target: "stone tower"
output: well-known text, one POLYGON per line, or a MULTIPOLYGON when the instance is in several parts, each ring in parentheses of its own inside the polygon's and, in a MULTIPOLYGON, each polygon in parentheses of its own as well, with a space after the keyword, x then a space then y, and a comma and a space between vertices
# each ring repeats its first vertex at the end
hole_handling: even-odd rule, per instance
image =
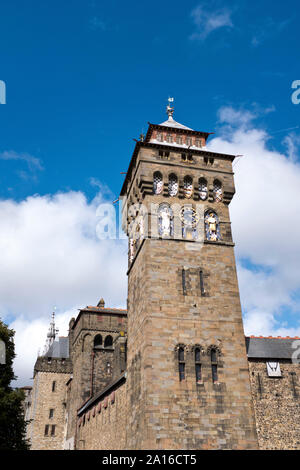
POLYGON ((249 376, 229 212, 229 204, 235 192, 232 167, 234 156, 208 151, 205 146, 209 133, 195 131, 174 121, 171 99, 167 108, 168 120, 159 125, 150 124, 146 136, 137 141, 121 193, 123 205, 123 226, 129 237, 128 300, 128 389, 127 449, 255 449, 257 445, 253 406, 251 399, 249 376))
MULTIPOLYGON (((105 303, 102 298, 96 306, 91 306, 81 309, 76 319, 71 319, 69 326, 69 333, 70 355, 73 366, 73 372, 72 379, 68 385, 67 398, 68 403, 66 412, 68 421, 66 437, 66 442, 76 446, 76 428, 77 411, 95 395, 102 390, 119 374, 122 367, 121 354, 119 354, 120 333, 125 335, 126 331, 127 314, 126 310, 110 308, 105 308, 105 303)), ((78 447, 83 448, 81 443, 77 443, 78 447)))
POLYGON ((35 363, 33 388, 27 401, 27 405, 31 405, 26 411, 26 417, 29 422, 27 426, 27 438, 30 440, 31 450, 62 450, 64 438, 65 430, 66 394, 66 383, 70 380, 73 369, 71 360, 69 354, 69 342, 67 337, 61 337, 57 338, 57 330, 55 326, 55 316, 53 312, 44 353, 44 355, 38 357, 35 363))

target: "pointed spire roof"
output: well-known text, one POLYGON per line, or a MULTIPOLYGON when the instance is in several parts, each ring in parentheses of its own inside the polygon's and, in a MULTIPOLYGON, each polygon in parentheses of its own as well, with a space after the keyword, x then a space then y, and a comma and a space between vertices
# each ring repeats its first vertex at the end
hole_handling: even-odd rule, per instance
POLYGON ((166 112, 168 116, 168 120, 158 125, 163 126, 175 128, 189 130, 194 130, 177 122, 173 119, 174 107, 170 104, 174 102, 174 98, 170 98, 169 96, 168 100, 168 104, 166 108, 166 112))
POLYGON ((163 126, 169 127, 182 129, 189 130, 194 130, 182 124, 175 121, 171 115, 166 122, 165 120, 164 122, 158 125, 163 126))

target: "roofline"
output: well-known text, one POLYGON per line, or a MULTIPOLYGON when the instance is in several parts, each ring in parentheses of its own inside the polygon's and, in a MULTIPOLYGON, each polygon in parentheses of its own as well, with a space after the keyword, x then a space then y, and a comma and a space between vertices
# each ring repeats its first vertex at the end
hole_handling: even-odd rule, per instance
POLYGON ((293 337, 287 336, 284 337, 280 336, 259 336, 251 335, 249 336, 245 336, 245 338, 249 338, 264 339, 300 339, 300 337, 298 336, 293 337))
POLYGON ((127 310, 125 309, 116 309, 110 308, 96 307, 88 306, 80 310, 72 326, 72 330, 74 329, 78 322, 82 314, 86 312, 91 313, 100 314, 104 313, 105 314, 110 314, 118 316, 122 316, 127 317, 127 310))
POLYGON ((77 416, 81 416, 80 415, 94 404, 94 402, 98 401, 119 385, 126 381, 127 374, 128 373, 124 372, 115 380, 109 384, 99 393, 92 397, 80 407, 77 411, 77 416))
POLYGON ((149 125, 145 139, 146 142, 148 142, 150 138, 151 130, 156 129, 163 130, 161 131, 166 131, 166 129, 171 129, 176 133, 178 133, 183 134, 181 133, 192 135, 205 137, 205 139, 207 139, 209 135, 214 134, 213 132, 207 132, 197 131, 190 129, 181 128, 175 127, 156 124, 151 124, 153 123, 148 122, 148 126, 149 125))
POLYGON ((163 150, 175 151, 180 152, 180 151, 185 152, 189 152, 193 154, 198 155, 228 159, 232 161, 235 159, 235 155, 218 153, 219 152, 208 151, 204 150, 190 149, 182 147, 175 147, 171 145, 162 144, 156 143, 152 143, 144 141, 137 141, 132 155, 127 173, 121 189, 120 196, 124 196, 128 180, 131 174, 132 168, 136 160, 137 154, 141 147, 150 148, 155 148, 163 150))

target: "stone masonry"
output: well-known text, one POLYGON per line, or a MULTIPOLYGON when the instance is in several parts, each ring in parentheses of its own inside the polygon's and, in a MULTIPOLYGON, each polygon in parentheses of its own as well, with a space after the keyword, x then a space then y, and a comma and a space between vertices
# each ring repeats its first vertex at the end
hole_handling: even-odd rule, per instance
POLYGON ((106 308, 102 298, 98 304, 81 309, 76 319, 72 318, 69 325, 68 356, 55 355, 54 346, 48 357, 38 358, 35 367, 34 383, 31 395, 31 424, 27 427, 33 449, 255 449, 300 449, 300 405, 299 362, 292 355, 298 339, 266 338, 245 338, 244 334, 229 209, 235 191, 232 164, 235 156, 207 151, 206 146, 207 132, 194 131, 174 121, 172 108, 168 107, 169 120, 159 125, 150 124, 147 134, 136 143, 121 192, 123 216, 123 227, 129 238, 128 261, 128 289, 127 310, 106 308), (280 368, 280 374, 272 375, 270 367, 280 368), (186 217, 186 206, 192 216, 189 223, 186 217), (215 222, 207 223, 212 212, 215 222), (54 435, 50 435, 54 423, 54 435), (163 220, 162 208, 166 209, 163 220))
MULTIPOLYGON (((234 193, 232 166, 233 156, 196 151, 188 161, 182 159, 182 151, 169 145, 167 159, 162 158, 160 150, 164 147, 152 143, 151 124, 145 141, 137 143, 121 194, 127 206, 127 219, 123 222, 130 238, 129 228, 133 218, 138 216, 141 205, 147 208, 148 219, 145 231, 128 271, 128 395, 127 448, 190 449, 256 449, 257 441, 242 321, 228 206, 234 193), (220 223, 221 239, 216 241, 205 240, 203 216, 199 223, 200 242, 184 238, 182 234, 180 215, 183 204, 189 204, 203 215, 208 210, 217 213, 220 223), (174 236, 163 238, 157 233, 158 219, 158 208, 163 202, 179 208, 174 210, 174 236), (164 188, 160 195, 153 194, 154 174, 158 169, 163 176, 164 188), (205 178, 208 183, 208 197, 204 202, 199 199, 198 185, 199 178, 205 178), (184 180, 188 175, 193 181, 192 195, 188 200, 184 199, 184 180), (179 188, 177 194, 170 198, 169 185, 170 174, 175 174, 179 188), (196 381, 195 368, 195 350, 198 346, 200 351, 201 379, 196 381), (223 200, 216 202, 213 193, 215 179, 219 181, 223 189, 223 200), (184 378, 180 381, 178 351, 181 346, 183 351, 184 378), (211 349, 216 353, 217 381, 212 378, 211 349), (200 291, 200 270, 204 276, 205 293, 200 291), (133 203, 137 209, 135 215, 131 210, 133 203), (183 284, 182 278, 182 270, 186 276, 183 284)), ((192 137, 200 135, 192 131, 184 131, 192 137)))

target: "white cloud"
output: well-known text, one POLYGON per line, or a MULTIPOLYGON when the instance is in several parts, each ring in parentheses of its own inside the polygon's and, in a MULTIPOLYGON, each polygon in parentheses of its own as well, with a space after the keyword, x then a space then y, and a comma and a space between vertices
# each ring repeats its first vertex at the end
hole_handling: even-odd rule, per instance
POLYGON ((251 40, 251 44, 253 47, 257 47, 263 44, 267 40, 275 35, 280 33, 289 25, 292 20, 291 18, 283 20, 279 22, 275 21, 272 17, 268 17, 263 19, 258 26, 255 26, 255 32, 251 40))
POLYGON ((237 125, 240 127, 243 125, 248 124, 255 119, 256 115, 251 111, 245 110, 238 110, 233 108, 229 106, 224 106, 219 109, 218 115, 219 117, 219 121, 224 124, 224 123, 235 126, 237 125))
POLYGON ((221 110, 220 117, 224 127, 220 129, 221 136, 213 139, 208 148, 235 155, 243 154, 234 167, 235 174, 236 194, 230 206, 233 233, 236 244, 236 253, 239 261, 238 270, 242 303, 245 311, 245 329, 247 334, 265 334, 276 335, 283 331, 300 334, 300 324, 296 314, 300 309, 294 299, 294 293, 300 290, 300 220, 297 216, 299 212, 300 188, 300 165, 296 153, 297 136, 289 136, 284 139, 289 144, 288 153, 284 154, 268 148, 270 137, 266 131, 255 127, 253 121, 255 116, 250 113, 229 108, 221 110), (284 326, 284 315, 280 313, 284 307, 295 313, 294 328, 284 326), (244 260, 248 260, 258 268, 252 269, 244 260))
POLYGON ((89 25, 92 30, 98 30, 105 31, 107 30, 107 26, 105 22, 102 21, 99 17, 95 16, 89 20, 89 25))
MULTIPOLYGON (((49 314, 48 318, 45 316, 31 320, 27 317, 21 316, 17 318, 10 324, 10 328, 14 329, 16 333, 14 338, 15 344, 16 357, 14 361, 14 369, 17 379, 14 383, 14 386, 32 385, 33 370, 34 364, 38 354, 43 354, 43 349, 46 342, 46 337, 48 330, 51 317, 49 314)), ((68 329, 68 325, 71 318, 76 316, 78 312, 76 308, 67 311, 62 314, 56 315, 55 323, 59 330, 58 336, 66 336, 68 329)))
POLYGON ((196 27, 196 31, 190 36, 190 39, 195 40, 205 40, 209 34, 218 29, 226 27, 232 29, 233 25, 231 18, 233 12, 227 8, 218 8, 210 2, 209 4, 205 3, 200 4, 196 8, 191 11, 191 16, 196 27))
MULTIPOLYGON (((53 307, 56 304, 61 315, 75 306, 79 308, 88 305, 95 305, 103 295, 107 305, 114 307, 124 307, 126 300, 126 287, 127 247, 126 240, 99 240, 96 235, 97 220, 96 209, 101 202, 106 202, 100 193, 90 204, 81 192, 69 192, 52 195, 28 197, 25 201, 0 200, 0 250, 1 254, 0 273, 0 317, 16 327, 17 335, 17 351, 19 358, 16 363, 16 375, 21 377, 30 376, 35 359, 38 345, 42 347, 46 336, 42 330, 48 324, 53 307), (34 339, 30 339, 30 330, 34 339)), ((68 332, 60 330, 60 334, 64 335, 68 332)))
MULTIPOLYGON (((108 189, 95 179, 91 179, 91 183, 100 190, 99 196, 89 203, 81 192, 70 192, 44 196, 34 196, 18 203, 12 200, 0 201, 0 248, 1 252, 0 275, 0 318, 7 319, 16 330, 16 344, 17 356, 15 369, 20 384, 29 383, 37 351, 44 343, 53 306, 57 305, 61 336, 67 334, 67 324, 78 308, 96 303, 102 295, 109 306, 124 307, 127 294, 126 266, 127 262, 127 240, 99 240, 96 235, 96 210, 99 203, 113 200, 108 189)), ((287 148, 286 155, 268 147, 271 138, 265 130, 254 125, 257 112, 223 107, 219 113, 219 136, 212 139, 208 148, 224 153, 243 154, 234 167, 237 193, 230 206, 232 225, 238 263, 238 272, 242 303, 245 314, 245 334, 268 335, 300 335, 300 327, 296 316, 299 310, 294 293, 300 290, 300 227, 299 211, 300 189, 300 166, 297 157, 297 134, 285 137, 287 148), (289 320, 295 315, 291 327, 281 309, 289 310, 289 320), (249 262, 256 268, 250 269, 249 262)))
POLYGON ((26 171, 24 170, 17 170, 16 172, 21 179, 30 179, 28 178, 36 179, 36 172, 44 170, 42 163, 40 159, 31 155, 27 153, 18 153, 14 151, 4 151, 0 153, 0 160, 11 161, 18 161, 25 162, 27 167, 26 171))

